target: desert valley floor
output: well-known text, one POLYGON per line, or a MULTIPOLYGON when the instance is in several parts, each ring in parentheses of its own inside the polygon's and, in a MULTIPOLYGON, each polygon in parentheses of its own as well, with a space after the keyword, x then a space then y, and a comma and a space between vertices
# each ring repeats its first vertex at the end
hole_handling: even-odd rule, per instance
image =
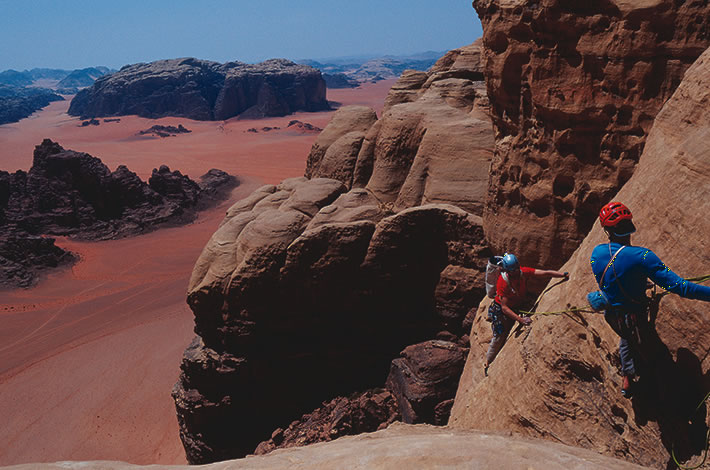
MULTIPOLYGON (((67 460, 120 460, 136 464, 171 464, 186 463, 170 391, 178 376, 182 352, 193 336, 192 315, 184 300, 187 283, 195 260, 231 204, 261 185, 304 174, 306 158, 317 134, 286 127, 291 120, 299 120, 324 129, 333 112, 301 113, 279 118, 209 122, 179 118, 147 119, 130 116, 95 126, 81 127, 81 120, 66 115, 69 101, 57 102, 21 122, 0 126, 0 169, 12 172, 31 167, 33 147, 47 137, 67 148, 97 156, 112 170, 122 163, 145 180, 161 163, 195 178, 216 167, 239 177, 240 183, 229 200, 201 214, 195 222, 183 227, 162 229, 139 237, 103 242, 79 242, 60 238, 57 244, 81 256, 74 267, 49 273, 33 288, 0 292, 0 415, 0 465, 67 460), (136 135, 154 125, 183 125, 193 132, 165 138, 136 135), (264 132, 263 127, 281 128, 264 132)), ((380 113, 392 80, 351 89, 327 91, 329 101, 370 106, 380 113)))

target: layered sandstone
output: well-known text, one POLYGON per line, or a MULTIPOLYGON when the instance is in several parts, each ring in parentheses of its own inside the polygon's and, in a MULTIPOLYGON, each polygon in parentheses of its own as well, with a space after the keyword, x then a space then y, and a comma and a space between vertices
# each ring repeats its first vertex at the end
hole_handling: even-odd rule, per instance
MULTIPOLYGON (((407 346, 440 336, 439 347, 463 358, 465 354, 465 313, 483 293, 481 262, 487 255, 479 218, 451 205, 424 205, 392 214, 364 189, 347 190, 340 181, 322 178, 286 180, 277 186, 266 186, 233 206, 197 261, 189 286, 188 302, 194 313, 198 336, 186 351, 182 366, 183 373, 173 392, 188 460, 196 464, 251 454, 257 444, 324 401, 385 384, 392 360, 407 346), (437 288, 447 265, 477 272, 476 281, 456 287, 456 276, 447 276, 445 288, 437 288), (472 302, 460 309, 436 308, 448 302, 436 298, 438 292, 443 299, 459 295, 472 302)), ((417 394, 400 393, 399 409, 411 402, 421 416, 430 416, 437 405, 454 397, 455 381, 463 367, 463 360, 447 362, 447 381, 435 373, 421 373, 409 387, 404 379, 396 380, 402 390, 419 387, 417 394)))
POLYGON ((532 265, 558 267, 567 259, 589 231, 601 206, 609 200, 633 174, 655 116, 679 84, 686 70, 710 44, 710 6, 705 2, 676 1, 668 0, 577 2, 558 0, 531 2, 520 0, 475 0, 474 5, 484 26, 485 73, 497 137, 484 218, 487 237, 495 252, 513 251, 522 255, 523 261, 532 265))
POLYGON ((223 64, 191 58, 156 61, 126 66, 113 74, 99 78, 92 86, 80 91, 73 99, 68 112, 72 115, 86 118, 127 115, 136 115, 149 118, 176 116, 199 120, 223 120, 236 116, 251 118, 270 116, 282 116, 298 111, 317 111, 330 109, 326 99, 326 85, 318 70, 282 59, 273 59, 252 65, 239 62, 230 62, 223 64))
MULTIPOLYGON (((508 430, 586 448, 655 468, 675 468, 671 455, 673 449, 680 462, 697 461, 706 444, 709 414, 705 404, 697 408, 705 396, 710 372, 710 338, 706 327, 708 304, 668 294, 652 304, 651 319, 654 327, 643 338, 641 380, 631 401, 620 396, 618 338, 599 314, 571 314, 535 317, 532 328, 515 331, 489 371, 489 377, 483 377, 482 364, 491 328, 484 320, 485 304, 480 307, 471 336, 471 352, 460 385, 450 422, 455 427, 508 430)), ((706 51, 686 73, 684 80, 656 118, 635 173, 613 199, 625 202, 632 211, 638 231, 632 237, 633 244, 649 247, 674 271, 686 278, 710 274, 710 258, 707 254, 707 235, 710 231, 710 220, 704 216, 710 178, 710 51, 706 51)), ((586 304, 586 293, 597 289, 588 261, 593 247, 607 240, 597 223, 563 269, 571 273, 571 281, 550 291, 541 301, 538 311, 555 311, 586 304)))
POLYGON ((479 42, 445 54, 428 72, 405 71, 388 95, 382 116, 375 123, 373 113, 361 108, 345 108, 339 111, 316 143, 308 159, 306 176, 336 178, 348 187, 365 188, 381 202, 397 210, 429 203, 444 203, 453 204, 475 214, 481 214, 488 181, 488 168, 494 143, 483 76, 479 42))
MULTIPOLYGON (((446 54, 429 73, 406 73, 391 92, 381 120, 367 107, 340 108, 314 145, 307 162, 306 178, 286 180, 278 186, 266 186, 232 207, 195 266, 188 296, 199 336, 186 351, 181 379, 173 391, 189 462, 202 463, 252 452, 257 443, 323 402, 384 385, 396 399, 398 412, 406 422, 446 423, 464 360, 470 319, 467 314, 483 295, 483 267, 488 256, 479 219, 493 142, 481 72, 479 46, 475 44, 446 54), (288 401, 278 398, 287 388, 288 401)), ((301 425, 289 431, 290 439, 302 439, 301 425)), ((273 439, 265 448, 277 446, 273 439)))

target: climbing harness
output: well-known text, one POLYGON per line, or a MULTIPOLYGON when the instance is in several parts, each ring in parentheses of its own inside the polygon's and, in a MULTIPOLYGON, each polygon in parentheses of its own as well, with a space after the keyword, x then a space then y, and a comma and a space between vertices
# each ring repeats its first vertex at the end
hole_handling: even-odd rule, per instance
MULTIPOLYGON (((704 466, 707 459, 708 449, 710 445, 710 429, 707 430, 706 437, 705 442, 706 442, 702 461, 698 465, 692 466, 684 466, 677 460, 674 449, 675 445, 672 445, 671 454, 674 462, 679 469, 684 470, 694 470, 704 466)), ((694 411, 697 412, 702 406, 710 397, 710 391, 698 405, 694 411)), ((710 276, 705 276, 707 278, 702 280, 710 279, 710 276)))

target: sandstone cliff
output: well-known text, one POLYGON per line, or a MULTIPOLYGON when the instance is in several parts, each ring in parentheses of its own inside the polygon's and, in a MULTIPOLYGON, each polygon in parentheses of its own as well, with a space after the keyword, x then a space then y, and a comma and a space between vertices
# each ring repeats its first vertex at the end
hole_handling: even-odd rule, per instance
POLYGON ((485 70, 496 134, 496 153, 492 164, 484 221, 487 237, 495 252, 507 250, 521 254, 526 264, 559 267, 572 253, 589 231, 601 206, 610 199, 632 175, 657 112, 679 84, 686 70, 710 44, 710 6, 705 2, 660 0, 579 2, 560 0, 527 1, 477 0, 473 2, 484 26, 485 70))
POLYGON ((349 187, 364 187, 382 203, 390 205, 396 210, 428 203, 450 203, 476 214, 481 215, 488 181, 488 165, 494 144, 482 71, 480 42, 446 53, 428 72, 406 71, 389 92, 381 119, 375 121, 374 113, 366 109, 346 108, 339 110, 316 142, 308 158, 306 176, 336 178, 349 187))
POLYGON ((255 65, 233 62, 222 64, 190 58, 162 60, 146 64, 129 65, 110 75, 100 78, 90 87, 80 91, 73 99, 68 114, 85 118, 127 115, 133 114, 149 118, 177 116, 200 120, 223 120, 236 116, 248 117, 283 116, 299 110, 308 111, 328 110, 325 83, 318 70, 282 59, 272 59, 255 65))
MULTIPOLYGON (((310 441, 324 429, 312 424, 314 415, 328 414, 327 407, 288 425, 323 402, 384 385, 396 400, 398 412, 406 422, 446 423, 458 378, 463 367, 470 321, 465 316, 483 295, 482 269, 489 254, 483 243, 480 216, 488 166, 493 141, 481 79, 478 44, 447 53, 429 73, 406 73, 389 95, 382 119, 366 107, 341 108, 315 143, 309 156, 305 178, 287 180, 276 186, 266 186, 232 208, 196 263, 187 298, 195 316, 197 338, 185 353, 181 377, 173 392, 189 462, 197 464, 246 454, 273 433, 268 450, 284 440, 283 428, 288 439, 310 441)), ((376 415, 386 424, 392 416, 381 399, 376 415)), ((325 427, 342 433, 342 427, 332 423, 325 427)))
MULTIPOLYGON (((708 415, 706 405, 696 409, 708 390, 710 373, 707 304, 667 294, 652 311, 656 329, 644 338, 645 367, 635 396, 630 401, 621 397, 617 337, 599 314, 572 314, 535 318, 532 328, 516 331, 490 369, 489 377, 484 377, 481 367, 491 326, 482 319, 486 304, 482 305, 471 335, 471 352, 461 381, 450 423, 454 427, 507 430, 587 448, 656 468, 675 468, 669 454, 673 448, 682 462, 700 454, 705 447, 708 415)), ((710 51, 706 51, 689 70, 680 86, 658 114, 635 173, 613 199, 625 202, 631 208, 638 230, 631 242, 653 249, 669 267, 685 278, 710 274, 710 258, 707 253, 710 222, 704 215, 710 178, 710 51)), ((585 305, 585 293, 597 289, 588 260, 594 246, 607 240, 597 223, 562 270, 570 271, 572 281, 550 291, 541 301, 538 311, 563 310, 568 305, 585 305)))

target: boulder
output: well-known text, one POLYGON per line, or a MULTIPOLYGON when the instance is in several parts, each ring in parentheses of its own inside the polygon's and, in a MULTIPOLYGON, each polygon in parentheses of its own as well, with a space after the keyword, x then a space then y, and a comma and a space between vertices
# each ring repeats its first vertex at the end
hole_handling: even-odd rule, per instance
POLYGON ((387 387, 395 396, 403 422, 411 424, 423 422, 444 425, 448 420, 448 410, 450 410, 467 354, 467 349, 448 341, 430 340, 425 342, 409 346, 402 351, 401 357, 392 361, 389 375, 387 379, 387 387))
POLYGON ((484 64, 493 121, 496 132, 496 150, 491 169, 484 221, 488 241, 495 252, 511 251, 520 255, 524 264, 556 268, 565 262, 591 229, 599 210, 633 174, 656 115, 681 81, 688 67, 710 45, 709 22, 710 7, 707 3, 666 0, 578 2, 559 0, 532 2, 521 0, 475 0, 474 4, 483 25, 484 64))
MULTIPOLYGON (((483 377, 482 364, 491 327, 483 320, 486 306, 482 305, 471 332, 471 351, 458 390, 450 422, 453 427, 511 431, 586 448, 654 468, 674 468, 671 451, 683 462, 696 462, 706 446, 708 406, 698 406, 706 395, 710 366, 708 358, 710 339, 706 325, 708 305, 669 294, 651 303, 652 328, 643 339, 644 368, 634 396, 630 401, 620 396, 618 338, 600 315, 582 313, 535 317, 532 328, 515 330, 489 371, 489 377, 483 377)), ((657 116, 634 174, 613 199, 626 203, 633 213, 638 232, 632 236, 632 244, 649 247, 674 271, 685 278, 710 274, 710 258, 707 254, 707 235, 710 231, 710 220, 697 214, 703 213, 710 176, 710 90, 710 50, 705 52, 687 71, 681 84, 657 116)), ((571 273, 571 281, 551 290, 542 299, 537 311, 545 312, 565 310, 568 306, 586 306, 586 293, 597 289, 589 262, 593 247, 607 240, 600 226, 596 224, 562 269, 571 273)))
POLYGON ((282 59, 272 59, 254 65, 237 62, 230 62, 223 64, 191 58, 158 61, 124 66, 117 72, 97 79, 92 86, 78 92, 72 101, 68 113, 82 118, 130 115, 152 118, 176 116, 199 120, 225 120, 235 116, 250 118, 270 116, 283 116, 298 111, 318 111, 330 109, 325 96, 326 85, 318 70, 282 59))

